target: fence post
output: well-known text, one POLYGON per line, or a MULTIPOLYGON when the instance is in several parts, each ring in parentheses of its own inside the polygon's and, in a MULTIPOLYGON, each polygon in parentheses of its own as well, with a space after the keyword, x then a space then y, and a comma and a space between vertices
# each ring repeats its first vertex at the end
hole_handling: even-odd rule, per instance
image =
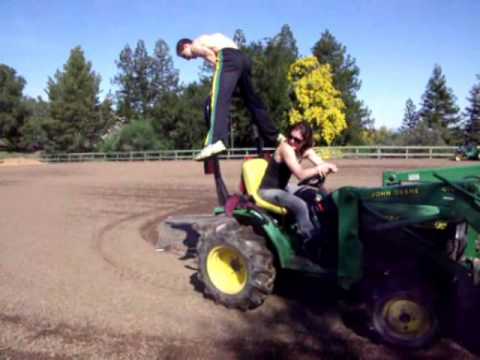
POLYGON ((432 150, 433 150, 430 146, 429 151, 429 159, 432 159, 432 150))
POLYGON ((377 146, 377 159, 381 159, 381 150, 379 146, 377 146))
POLYGON ((409 158, 408 153, 409 155, 409 149, 407 146, 405 154, 405 158, 408 159, 409 158))

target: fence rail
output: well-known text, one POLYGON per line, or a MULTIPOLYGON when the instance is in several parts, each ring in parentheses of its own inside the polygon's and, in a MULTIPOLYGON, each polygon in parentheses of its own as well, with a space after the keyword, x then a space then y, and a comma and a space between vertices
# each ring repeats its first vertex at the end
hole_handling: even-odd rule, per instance
MULTIPOLYGON (((419 146, 345 146, 341 147, 318 147, 314 149, 326 159, 329 158, 335 159, 344 158, 348 159, 369 158, 381 159, 390 158, 401 158, 405 159, 418 158, 426 158, 430 159, 439 158, 449 158, 454 156, 456 147, 452 146, 437 147, 419 146)), ((65 153, 43 154, 41 160, 47 162, 75 162, 98 161, 147 161, 170 160, 192 160, 198 154, 200 150, 195 149, 193 150, 172 150, 150 151, 114 152, 102 153, 104 152, 80 153, 65 153)), ((246 156, 256 154, 256 148, 233 148, 222 154, 221 158, 226 159, 242 159, 246 156)), ((272 148, 266 148, 265 151, 272 151, 272 148)))

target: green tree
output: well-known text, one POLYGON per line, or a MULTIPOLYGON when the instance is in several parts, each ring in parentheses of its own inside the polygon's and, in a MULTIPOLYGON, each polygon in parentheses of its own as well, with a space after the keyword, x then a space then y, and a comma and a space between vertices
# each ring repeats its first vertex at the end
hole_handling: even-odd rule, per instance
POLYGON ((236 43, 240 50, 244 49, 246 46, 246 38, 244 33, 243 30, 239 29, 237 29, 234 34, 233 39, 234 42, 236 43))
POLYGON ((419 120, 419 118, 417 110, 415 105, 411 99, 410 98, 406 101, 405 108, 404 116, 403 118, 401 130, 404 131, 408 131, 413 130, 417 127, 419 120))
POLYGON ((204 108, 205 102, 210 90, 210 82, 203 80, 190 84, 184 88, 178 98, 176 116, 171 116, 170 134, 174 140, 174 144, 175 148, 183 149, 200 148, 203 146, 205 136, 208 130, 204 115, 204 108))
MULTIPOLYGON (((248 43, 242 30, 236 30, 233 40, 238 44, 240 49, 246 53, 252 61, 252 79, 255 90, 266 106, 269 114, 276 125, 284 132, 288 126, 288 113, 291 106, 291 101, 289 95, 289 83, 287 77, 290 65, 298 58, 298 50, 294 36, 289 26, 285 24, 274 37, 248 43)), ((235 146, 253 146, 250 115, 241 100, 234 98, 231 116, 231 120, 235 146)))
POLYGON ((320 65, 314 56, 301 59, 292 64, 288 76, 288 80, 290 81, 294 96, 293 106, 290 112, 290 123, 294 124, 305 121, 311 124, 314 131, 314 138, 322 143, 329 145, 346 127, 345 116, 343 112, 344 105, 339 92, 333 87, 333 83, 330 65, 320 65))
POLYGON ((53 78, 49 78, 47 91, 50 102, 50 120, 46 129, 48 136, 47 150, 72 152, 77 151, 91 151, 109 126, 112 120, 111 111, 111 102, 108 98, 101 104, 98 99, 99 93, 100 76, 93 71, 91 63, 86 61, 83 51, 79 46, 71 50, 70 55, 62 71, 57 70, 53 78))
POLYGON ((22 147, 27 150, 39 150, 44 148, 48 143, 48 134, 46 129, 50 126, 51 120, 49 117, 49 104, 40 97, 36 99, 32 98, 25 98, 24 102, 28 112, 29 116, 21 129, 22 137, 22 147))
POLYGON ((370 146, 379 145, 397 145, 398 141, 398 133, 390 129, 389 130, 386 126, 382 126, 377 129, 373 128, 365 130, 363 136, 365 145, 372 145, 370 146))
POLYGON ((164 94, 177 92, 179 79, 178 72, 173 65, 173 61, 169 53, 169 48, 167 44, 163 39, 159 39, 155 44, 153 55, 151 58, 151 64, 149 73, 150 87, 153 94, 152 97, 154 102, 161 98, 164 94))
POLYGON ((116 94, 119 115, 125 117, 130 120, 136 118, 150 118, 154 107, 159 106, 166 95, 178 91, 178 71, 174 69, 168 46, 164 40, 159 39, 155 44, 153 55, 149 55, 143 40, 139 40, 133 52, 128 43, 121 52, 119 56, 119 60, 116 61, 118 72, 114 78, 114 82, 119 88, 116 94))
POLYGON ((414 130, 412 131, 403 132, 400 136, 399 141, 399 145, 406 146, 445 146, 446 144, 443 136, 444 132, 438 125, 428 126, 425 122, 420 121, 414 130))
POLYGON ((23 90, 26 83, 23 77, 17 75, 14 69, 4 64, 0 64, 0 139, 5 139, 7 144, 11 150, 19 150, 22 146, 21 142, 22 136, 21 129, 25 122, 29 114, 23 100, 23 90))
POLYGON ((480 75, 476 75, 478 83, 473 86, 470 92, 470 95, 468 99, 470 105, 466 107, 465 112, 466 121, 465 128, 465 134, 467 142, 474 142, 480 145, 480 75))
POLYGON ((113 81, 119 88, 116 93, 117 107, 117 114, 128 119, 134 118, 136 113, 134 106, 136 100, 135 87, 135 81, 133 53, 128 43, 120 53, 119 58, 116 62, 118 73, 114 78, 113 81))
POLYGON ((337 144, 363 144, 362 130, 367 129, 373 125, 373 120, 371 119, 370 112, 363 103, 357 97, 357 93, 361 87, 361 82, 359 78, 360 71, 355 59, 346 53, 346 47, 337 41, 335 37, 327 30, 322 33, 320 40, 314 46, 312 50, 313 54, 318 60, 320 64, 329 64, 332 70, 334 87, 340 91, 345 107, 345 112, 347 128, 338 139, 337 144))
POLYGON ((134 120, 127 124, 117 133, 115 133, 105 138, 103 143, 100 145, 99 149, 106 152, 115 151, 144 151, 165 149, 159 141, 158 137, 150 121, 144 120, 134 120))
POLYGON ((257 64, 254 70, 254 77, 257 82, 257 86, 262 95, 265 99, 266 105, 269 110, 269 114, 282 131, 285 131, 289 123, 289 111, 292 105, 289 94, 290 88, 290 84, 288 78, 288 74, 290 67, 298 58, 298 50, 293 33, 288 25, 283 25, 279 33, 267 41, 264 54, 264 60, 262 64, 257 64))
POLYGON ((422 105, 419 113, 421 120, 427 127, 441 131, 443 140, 447 144, 455 144, 458 140, 457 136, 460 125, 459 109, 456 103, 456 98, 451 89, 447 87, 445 75, 442 72, 441 66, 437 64, 434 68, 432 75, 427 84, 426 90, 422 96, 422 105))

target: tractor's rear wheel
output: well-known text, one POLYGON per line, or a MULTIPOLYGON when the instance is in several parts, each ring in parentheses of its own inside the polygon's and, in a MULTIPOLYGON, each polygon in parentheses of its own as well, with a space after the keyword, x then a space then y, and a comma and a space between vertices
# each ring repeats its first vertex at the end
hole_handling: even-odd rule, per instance
POLYGON ((224 224, 217 225, 212 229, 203 233, 197 246, 199 266, 199 276, 205 287, 204 291, 206 296, 227 307, 245 310, 254 308, 262 304, 267 296, 272 292, 276 272, 274 267, 272 254, 265 245, 265 240, 260 236, 254 233, 251 227, 243 226, 231 219, 224 224))
POLYGON ((372 317, 373 322, 373 326, 378 334, 385 342, 396 346, 415 349, 427 346, 434 338, 438 330, 439 324, 436 312, 431 301, 420 293, 415 291, 393 291, 377 299, 374 305, 372 317))

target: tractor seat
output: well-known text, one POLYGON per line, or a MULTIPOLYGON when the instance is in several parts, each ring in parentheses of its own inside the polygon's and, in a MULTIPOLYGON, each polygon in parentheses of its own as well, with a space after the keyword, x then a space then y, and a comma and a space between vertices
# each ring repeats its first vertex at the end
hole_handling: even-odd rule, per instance
POLYGON ((283 215, 287 213, 287 209, 273 204, 262 199, 258 193, 258 191, 268 165, 268 162, 264 159, 258 158, 256 159, 251 159, 244 162, 242 166, 242 176, 246 191, 248 195, 252 196, 256 205, 267 210, 277 214, 283 215))

